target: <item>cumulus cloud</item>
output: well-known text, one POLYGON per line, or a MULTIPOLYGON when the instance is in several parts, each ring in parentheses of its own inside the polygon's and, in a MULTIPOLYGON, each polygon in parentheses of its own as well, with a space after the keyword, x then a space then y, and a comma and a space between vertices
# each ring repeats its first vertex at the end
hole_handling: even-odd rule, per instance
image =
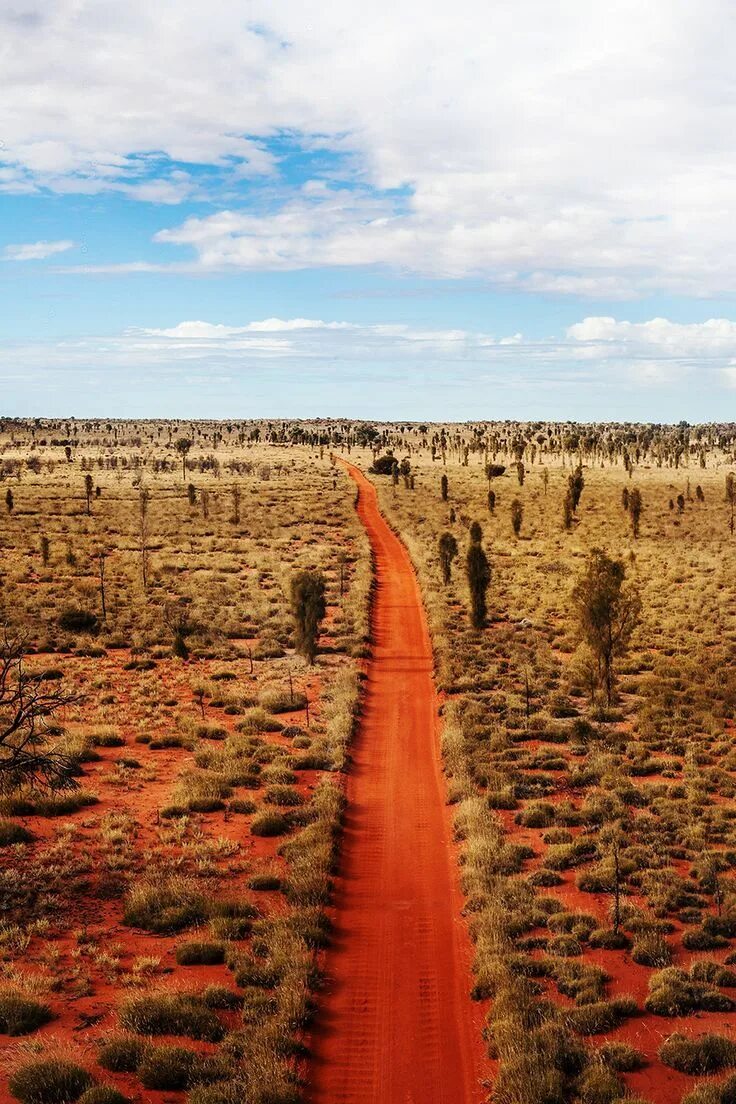
POLYGON ((46 241, 42 240, 32 243, 9 244, 5 246, 2 252, 2 260, 21 261, 42 260, 48 257, 73 249, 76 243, 71 240, 46 241))
POLYGON ((196 0, 131 1, 111 19, 109 5, 57 0, 33 11, 30 49, 28 9, 6 4, 0 14, 3 67, 0 188, 15 191, 122 191, 131 198, 170 205, 194 196, 215 198, 226 209, 164 231, 157 240, 189 249, 199 270, 300 268, 313 265, 379 265, 437 276, 483 275, 501 285, 543 292, 624 298, 657 290, 698 296, 736 290, 736 251, 733 61, 728 0, 674 6, 664 0, 616 0, 604 6, 573 0, 552 7, 544 0, 491 5, 464 0, 449 9, 413 1, 313 5, 307 18, 299 0, 252 0, 245 11, 237 0, 217 0, 207 8, 206 33, 196 0), (329 170, 300 190, 280 162, 282 145, 332 157, 329 170), (261 210, 243 210, 252 180, 274 182, 261 210), (217 186, 203 182, 195 167, 222 174, 217 186))

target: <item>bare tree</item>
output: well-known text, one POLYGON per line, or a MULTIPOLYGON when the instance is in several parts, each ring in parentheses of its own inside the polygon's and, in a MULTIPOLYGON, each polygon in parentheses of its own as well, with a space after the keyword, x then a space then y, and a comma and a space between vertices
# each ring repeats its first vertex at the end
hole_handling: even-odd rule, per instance
POLYGON ((48 746, 50 719, 62 708, 81 700, 78 695, 66 693, 55 684, 51 684, 39 673, 29 673, 25 667, 26 640, 21 636, 11 635, 6 628, 0 637, 0 789, 9 790, 25 784, 38 788, 65 789, 76 788, 74 760, 48 746))

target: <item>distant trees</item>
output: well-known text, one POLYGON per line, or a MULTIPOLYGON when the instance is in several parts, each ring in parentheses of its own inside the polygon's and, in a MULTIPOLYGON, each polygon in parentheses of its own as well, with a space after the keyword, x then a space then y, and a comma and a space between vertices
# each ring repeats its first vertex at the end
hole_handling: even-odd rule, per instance
POLYGON ((182 467, 183 477, 186 481, 186 463, 188 454, 194 442, 191 439, 182 437, 182 438, 177 439, 174 446, 176 451, 182 456, 182 467))
POLYGON ((439 555, 444 585, 450 584, 451 578, 451 572, 452 564, 458 553, 458 546, 456 538, 450 532, 444 532, 439 540, 439 555))
POLYGON ((67 693, 45 680, 42 674, 28 672, 25 667, 26 642, 22 637, 9 635, 6 629, 0 637, 0 790, 9 790, 25 784, 38 788, 62 789, 75 787, 75 763, 69 757, 58 752, 48 745, 48 736, 53 716, 65 706, 80 701, 78 696, 67 693))
POLYGON ((622 561, 613 559, 600 549, 593 549, 590 555, 586 571, 574 587, 572 597, 578 620, 580 636, 595 656, 598 672, 598 683, 605 691, 607 705, 611 704, 613 695, 615 658, 625 654, 641 614, 641 600, 636 588, 625 583, 626 571, 622 561))
POLYGON ((474 628, 481 628, 485 626, 487 615, 487 605, 486 594, 491 578, 491 568, 487 557, 482 545, 482 531, 477 522, 471 528, 471 538, 466 561, 466 572, 470 594, 471 608, 471 623, 474 628))
POLYGON ((316 654, 320 624, 326 613, 325 591, 326 592, 325 580, 319 571, 303 570, 293 577, 291 584, 291 603, 295 626, 295 646, 297 653, 303 656, 309 664, 313 664, 316 654))
POLYGON ((511 522, 514 533, 517 538, 519 537, 523 520, 523 506, 521 502, 517 497, 511 502, 511 522))

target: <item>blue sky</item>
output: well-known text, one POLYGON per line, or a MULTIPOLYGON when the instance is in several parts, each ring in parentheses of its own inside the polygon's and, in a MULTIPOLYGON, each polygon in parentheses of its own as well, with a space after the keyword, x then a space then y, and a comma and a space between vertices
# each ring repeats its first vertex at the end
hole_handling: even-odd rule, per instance
POLYGON ((0 15, 4 93, 0 111, 0 380, 5 414, 232 417, 341 415, 405 419, 501 417, 695 421, 730 418, 736 395, 736 253, 733 55, 730 5, 708 0, 696 11, 616 1, 603 12, 571 0, 553 12, 540 0, 486 5, 465 0, 443 12, 408 1, 370 9, 349 0, 336 11, 294 3, 241 5, 219 0, 206 13, 192 2, 113 6, 56 0, 37 9, 11 0, 0 15))

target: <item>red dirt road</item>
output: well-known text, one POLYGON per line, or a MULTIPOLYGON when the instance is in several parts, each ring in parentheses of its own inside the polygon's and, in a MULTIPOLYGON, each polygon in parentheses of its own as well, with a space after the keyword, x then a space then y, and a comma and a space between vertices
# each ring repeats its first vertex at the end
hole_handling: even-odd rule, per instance
POLYGON ((474 1104, 485 1099, 481 1012, 470 1000, 470 944, 463 920, 438 748, 437 705, 430 640, 418 586, 408 553, 379 512, 375 489, 356 467, 347 466, 359 489, 358 512, 373 546, 377 583, 372 609, 373 651, 368 665, 362 719, 353 747, 353 761, 347 784, 348 806, 335 904, 335 939, 326 958, 328 981, 313 1039, 308 1098, 315 1104, 474 1104))

